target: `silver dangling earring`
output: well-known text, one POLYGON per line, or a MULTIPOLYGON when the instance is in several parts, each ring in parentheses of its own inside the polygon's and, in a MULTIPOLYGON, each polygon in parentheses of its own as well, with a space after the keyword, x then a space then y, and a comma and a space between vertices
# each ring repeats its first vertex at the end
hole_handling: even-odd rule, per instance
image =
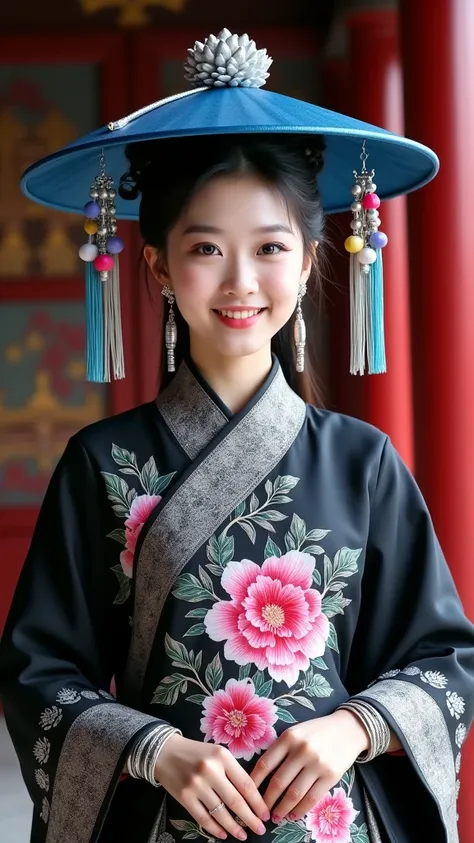
POLYGON ((177 326, 175 320, 173 307, 175 299, 173 290, 168 286, 164 286, 162 290, 162 295, 168 300, 169 306, 169 313, 167 322, 165 328, 165 344, 167 351, 167 369, 170 373, 175 372, 175 357, 174 352, 177 342, 177 326))
POLYGON ((302 307, 302 301, 307 289, 305 282, 299 288, 297 303, 296 314, 294 326, 294 338, 296 349, 296 371, 300 373, 304 371, 304 361, 306 338, 306 328, 303 316, 302 307))

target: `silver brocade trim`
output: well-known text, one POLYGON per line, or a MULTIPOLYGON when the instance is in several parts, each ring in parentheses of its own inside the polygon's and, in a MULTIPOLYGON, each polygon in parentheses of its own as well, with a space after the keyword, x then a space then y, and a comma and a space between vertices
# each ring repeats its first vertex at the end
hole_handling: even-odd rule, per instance
POLYGON ((170 590, 176 578, 196 552, 213 534, 235 507, 261 483, 278 464, 298 436, 306 416, 306 404, 290 389, 280 368, 261 398, 231 430, 197 467, 165 504, 146 535, 136 564, 137 576, 135 592, 135 623, 125 672, 124 699, 132 705, 138 701, 161 613, 170 590), (233 475, 229 479, 229 467, 233 475))
POLYGON ((156 718, 130 709, 116 703, 103 703, 92 706, 76 718, 67 732, 60 755, 54 782, 46 843, 90 843, 96 821, 123 752, 131 739, 142 727, 156 722, 156 718))
POLYGON ((191 459, 195 459, 206 446, 220 431, 228 422, 227 418, 192 374, 186 364, 182 363, 168 387, 159 395, 156 401, 159 412, 181 446, 191 459))
POLYGON ((355 697, 378 701, 390 714, 403 736, 422 777, 437 803, 446 829, 447 843, 459 843, 456 812, 456 776, 452 746, 446 722, 441 710, 435 701, 427 692, 410 682, 398 678, 379 682, 355 697))

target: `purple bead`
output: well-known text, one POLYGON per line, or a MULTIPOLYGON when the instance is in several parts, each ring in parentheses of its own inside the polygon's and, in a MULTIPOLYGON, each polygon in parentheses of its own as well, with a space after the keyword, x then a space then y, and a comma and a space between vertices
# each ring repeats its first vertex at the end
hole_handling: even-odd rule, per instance
POLYGON ((387 245, 388 241, 388 237, 383 231, 377 231, 372 233, 369 239, 370 246, 374 248, 383 248, 387 245))
POLYGON ((107 239, 106 243, 106 247, 109 254, 113 255, 118 254, 124 249, 124 244, 121 238, 117 236, 112 236, 107 239))
POLYGON ((84 213, 88 219, 95 219, 99 216, 100 212, 100 207, 98 203, 94 201, 90 201, 85 204, 84 209, 84 213))

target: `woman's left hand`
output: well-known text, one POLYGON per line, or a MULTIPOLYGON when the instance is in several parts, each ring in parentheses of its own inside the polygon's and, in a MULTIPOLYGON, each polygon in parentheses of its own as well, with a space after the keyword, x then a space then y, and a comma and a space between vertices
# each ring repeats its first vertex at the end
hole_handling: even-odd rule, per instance
POLYGON ((250 776, 258 787, 271 774, 271 778, 263 797, 275 823, 287 817, 294 821, 306 815, 352 766, 359 755, 369 748, 369 737, 363 725, 355 715, 346 710, 339 710, 328 716, 303 722, 287 729, 258 760, 250 776))

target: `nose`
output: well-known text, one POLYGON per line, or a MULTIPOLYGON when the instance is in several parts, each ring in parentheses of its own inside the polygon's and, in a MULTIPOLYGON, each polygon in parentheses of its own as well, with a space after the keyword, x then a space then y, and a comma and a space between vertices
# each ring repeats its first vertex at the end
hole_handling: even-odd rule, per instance
POLYGON ((226 295, 242 299, 249 295, 259 291, 258 277, 253 266, 243 259, 235 259, 229 266, 223 284, 223 290, 226 295))

